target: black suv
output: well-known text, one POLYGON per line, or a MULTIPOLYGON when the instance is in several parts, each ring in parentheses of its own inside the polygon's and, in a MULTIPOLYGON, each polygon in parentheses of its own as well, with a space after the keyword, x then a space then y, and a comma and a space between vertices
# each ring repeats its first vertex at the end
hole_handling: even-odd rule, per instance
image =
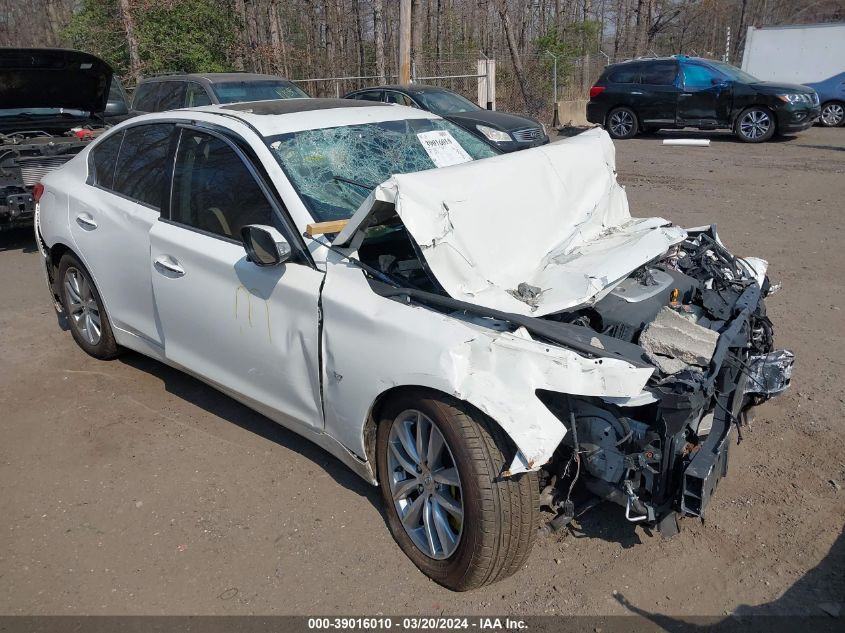
POLYGON ((651 132, 664 128, 730 129, 744 142, 762 142, 771 138, 774 133, 785 134, 800 132, 810 127, 820 114, 818 94, 811 88, 803 85, 764 82, 727 63, 683 56, 669 58, 637 59, 607 66, 591 90, 587 111, 587 121, 603 125, 613 138, 624 139, 631 138, 639 132, 651 132))
POLYGON ((151 77, 141 81, 134 92, 132 110, 135 114, 155 112, 214 104, 268 100, 288 98, 308 98, 307 94, 291 82, 278 76, 237 72, 235 73, 173 74, 151 77))

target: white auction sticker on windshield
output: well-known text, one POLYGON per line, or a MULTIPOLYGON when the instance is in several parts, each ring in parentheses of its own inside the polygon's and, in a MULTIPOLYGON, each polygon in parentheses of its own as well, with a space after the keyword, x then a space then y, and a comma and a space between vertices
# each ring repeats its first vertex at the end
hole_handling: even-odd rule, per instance
POLYGON ((472 160, 472 158, 447 130, 437 130, 419 133, 418 132, 417 137, 434 164, 438 167, 444 167, 467 162, 472 160))

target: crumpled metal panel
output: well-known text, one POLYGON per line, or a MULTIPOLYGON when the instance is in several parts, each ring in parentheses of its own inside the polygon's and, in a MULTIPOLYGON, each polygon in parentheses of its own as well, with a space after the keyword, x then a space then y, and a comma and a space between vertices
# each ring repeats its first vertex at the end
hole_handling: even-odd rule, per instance
POLYGON ((329 265, 322 295, 324 374, 324 394, 326 431, 359 455, 366 456, 362 428, 377 397, 392 387, 408 385, 432 388, 468 402, 492 417, 513 440, 522 453, 511 470, 537 469, 550 458, 566 432, 564 425, 535 397, 537 388, 580 395, 628 398, 639 396, 653 369, 636 368, 624 361, 612 359, 588 359, 570 350, 533 340, 526 331, 500 332, 417 305, 409 305, 373 294, 360 270, 339 260, 329 265))
POLYGON ((624 189, 616 182, 614 146, 604 131, 596 129, 558 143, 493 158, 422 172, 396 175, 375 189, 334 242, 337 246, 351 242, 359 228, 367 227, 373 213, 382 213, 385 202, 392 205, 419 246, 432 273, 451 297, 494 309, 534 316, 551 314, 595 300, 639 266, 660 255, 687 237, 685 231, 660 218, 637 219, 631 218, 624 189), (519 288, 536 287, 539 292, 523 293, 519 288))

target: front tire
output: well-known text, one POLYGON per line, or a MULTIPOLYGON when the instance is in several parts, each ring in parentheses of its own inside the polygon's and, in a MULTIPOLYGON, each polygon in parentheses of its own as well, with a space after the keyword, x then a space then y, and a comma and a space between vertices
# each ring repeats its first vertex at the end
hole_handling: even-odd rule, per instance
POLYGON ((501 475, 515 455, 516 449, 504 432, 488 417, 466 404, 448 397, 420 391, 397 396, 383 407, 377 435, 377 469, 389 527, 396 542, 420 570, 436 582, 454 591, 463 591, 487 585, 512 575, 523 565, 529 554, 536 536, 539 508, 539 487, 536 472, 506 478, 501 475))
POLYGON ((633 110, 627 107, 621 106, 613 109, 608 113, 605 127, 612 138, 617 139, 628 139, 632 138, 637 134, 639 126, 636 114, 633 110))
POLYGON ((753 106, 742 111, 736 120, 734 131, 738 138, 744 142, 753 143, 759 143, 767 141, 772 138, 776 130, 776 124, 774 116, 767 108, 753 106))
POLYGON ((59 261, 58 274, 60 296, 73 338, 84 351, 95 358, 106 360, 116 357, 119 352, 103 302, 87 270, 74 255, 67 253, 59 261))
POLYGON ((845 103, 836 101, 833 101, 822 104, 819 122, 826 127, 838 127, 845 123, 845 103))

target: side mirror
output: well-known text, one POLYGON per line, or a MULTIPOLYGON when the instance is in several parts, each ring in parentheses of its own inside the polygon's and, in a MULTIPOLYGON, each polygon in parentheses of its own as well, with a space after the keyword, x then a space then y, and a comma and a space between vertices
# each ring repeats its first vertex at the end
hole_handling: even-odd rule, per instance
POLYGON ((273 227, 264 225, 246 225, 241 230, 241 234, 248 261, 252 262, 259 266, 275 266, 290 259, 292 252, 291 246, 283 236, 273 227))
POLYGON ((129 110, 125 101, 121 100, 108 100, 104 113, 107 116, 122 116, 128 114, 129 110))
POLYGON ((712 78, 711 80, 711 84, 715 86, 723 87, 727 87, 729 85, 729 81, 728 81, 724 79, 716 78, 712 78))

